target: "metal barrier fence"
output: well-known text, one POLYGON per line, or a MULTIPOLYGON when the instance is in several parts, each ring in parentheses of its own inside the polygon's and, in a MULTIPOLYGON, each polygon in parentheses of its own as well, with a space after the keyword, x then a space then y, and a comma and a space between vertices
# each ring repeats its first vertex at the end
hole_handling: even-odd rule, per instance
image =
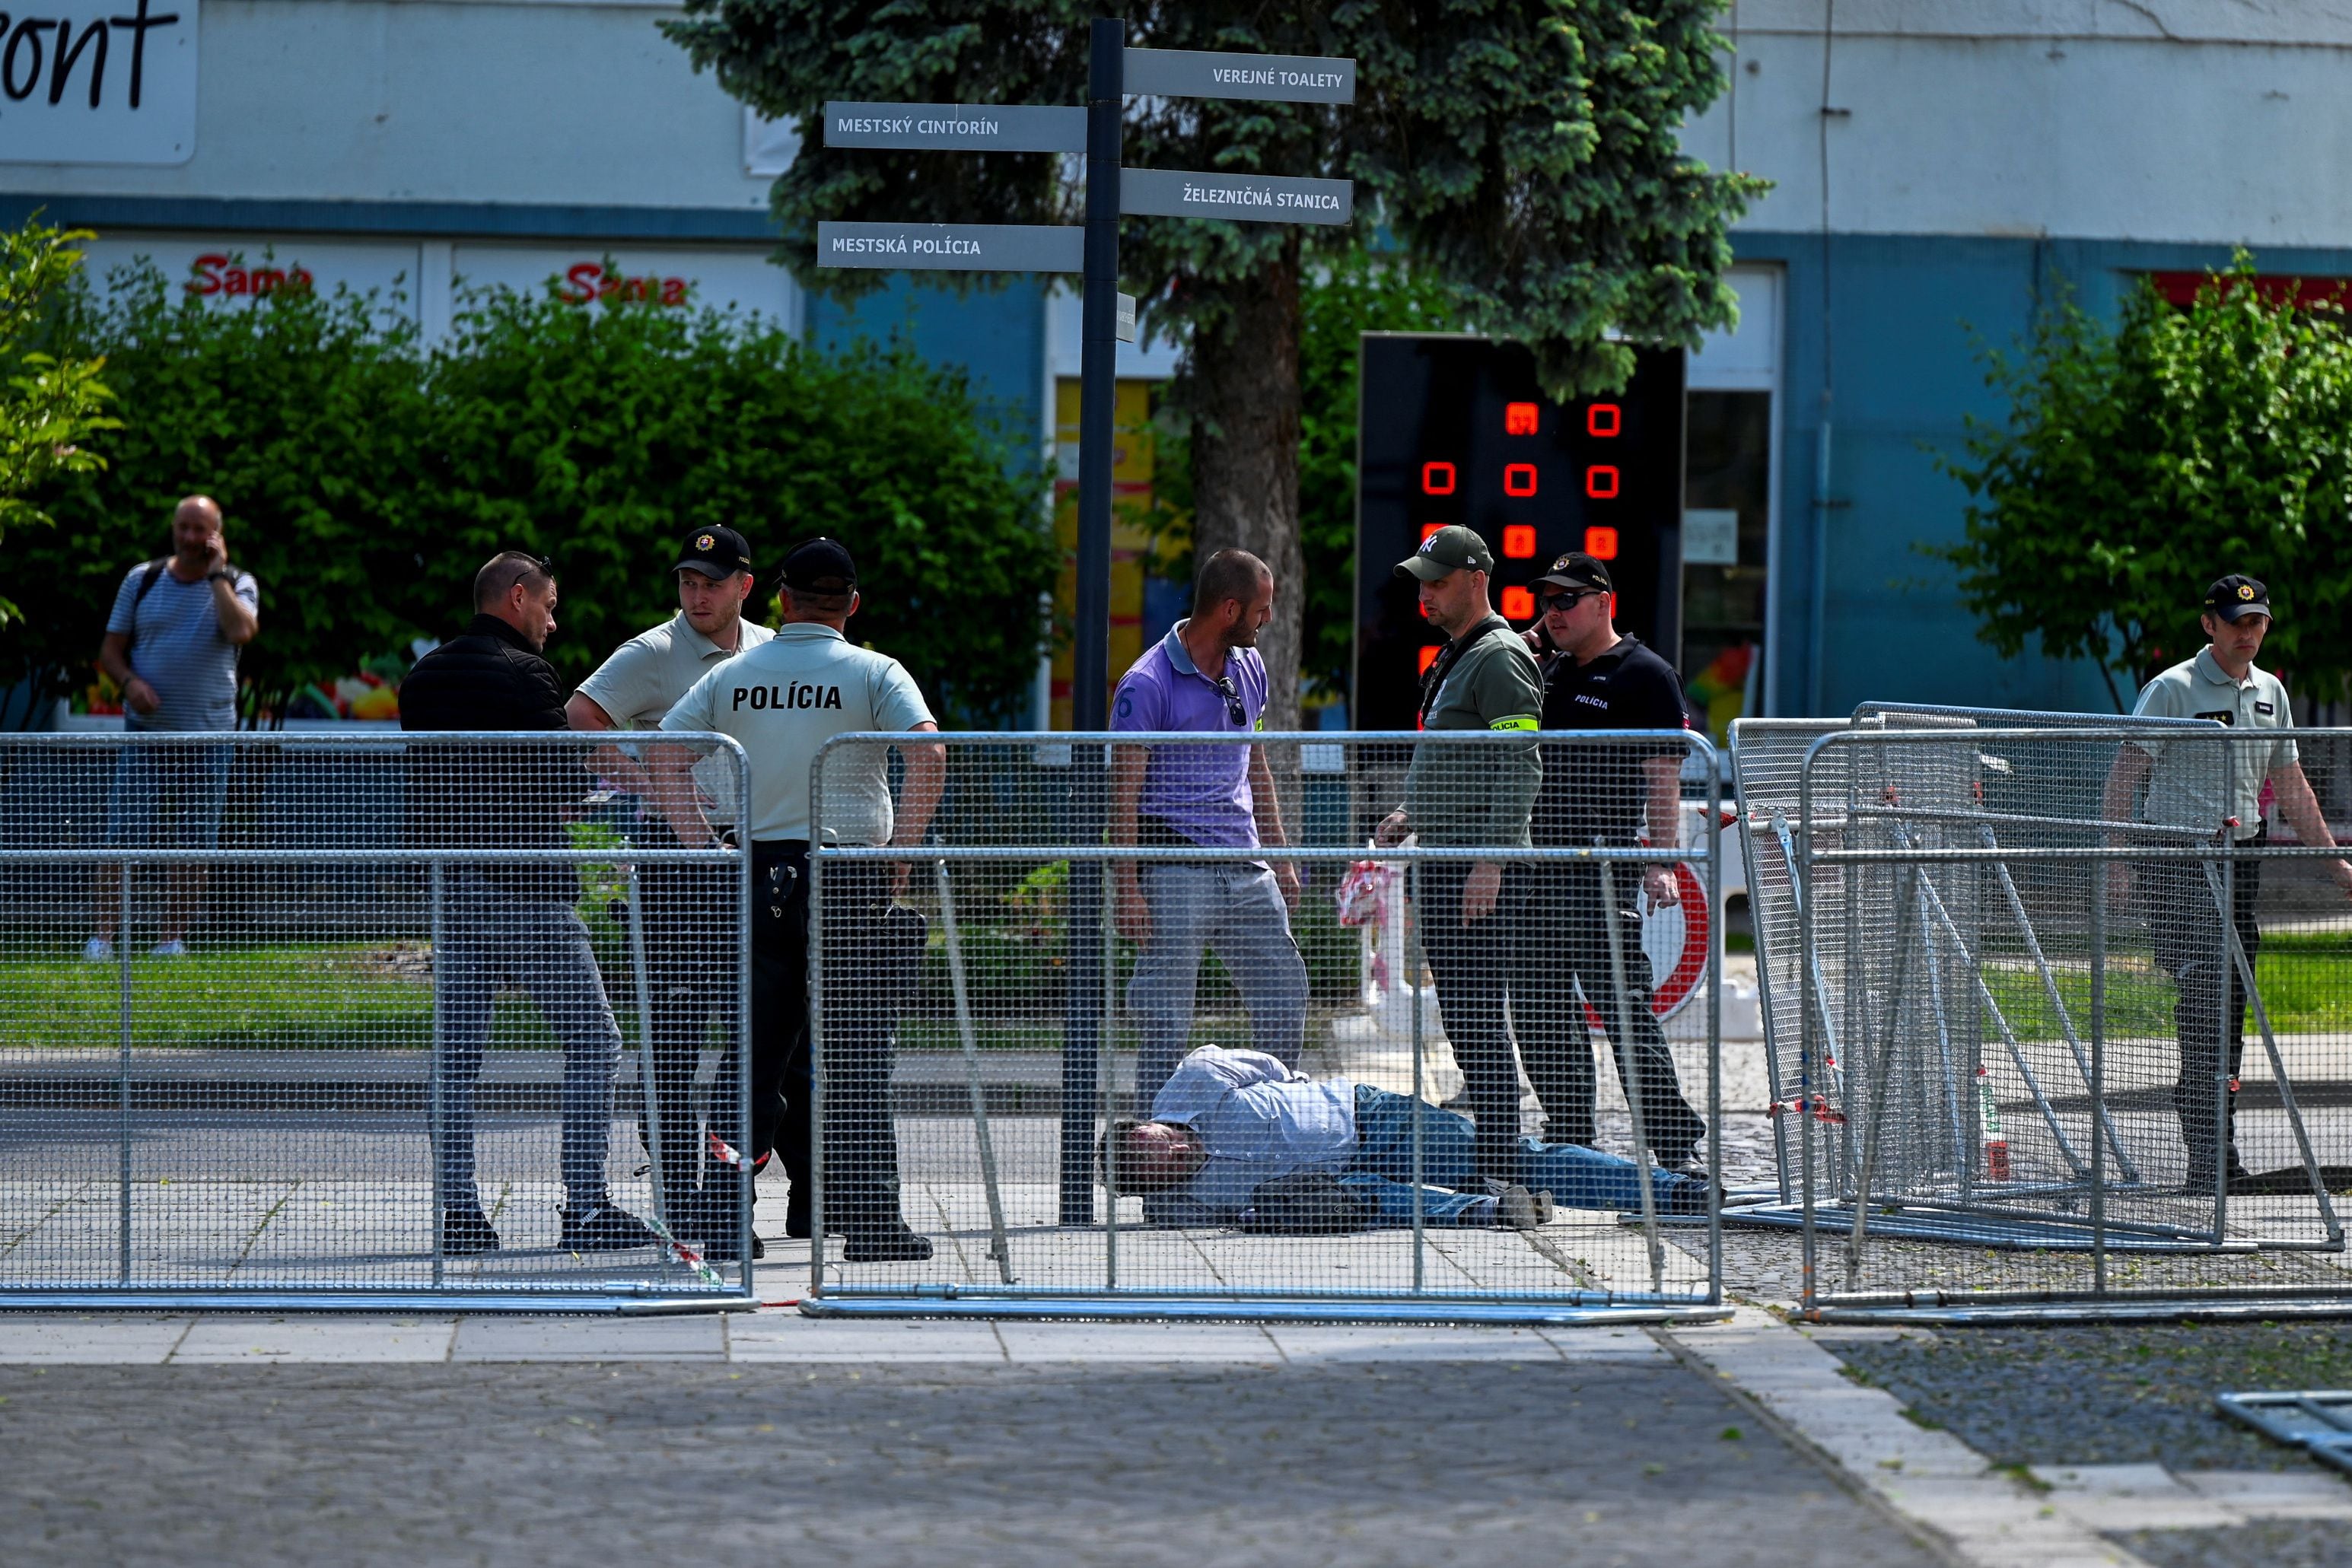
MULTIPOLYGON (((1738 719, 1733 724, 1731 753, 1760 1003, 1780 1203, 1794 1207, 1804 1181, 1797 1163, 1805 1151, 1829 1148, 1830 1134, 1810 1143, 1798 1131, 1799 1113, 1822 1131, 1841 1124, 1844 1087, 1838 1008, 1828 1006, 1822 966, 1801 950, 1806 894, 1797 871, 1802 775, 1816 740, 1844 729, 1932 729, 2024 726, 2073 729, 2116 726, 2112 716, 1868 702, 1845 719, 1738 719), (1817 1054, 1809 1058, 1799 1044, 1809 1008, 1818 1038, 1817 1054)), ((1843 904, 1842 887, 1833 881, 1819 888, 1822 930, 1843 932, 1850 946, 1860 940, 1862 910, 1843 904)), ((2129 719, 2127 727, 2213 731, 2212 722, 2129 719)), ((1834 767, 1842 754, 1832 754, 1816 766, 1834 767)), ((1749 1209, 1750 1220, 1762 1219, 1768 1211, 1749 1209)))
POLYGON ((1706 939, 1719 885, 1714 756, 1699 736, 1580 733, 1572 744, 1532 734, 846 736, 827 744, 814 764, 810 950, 820 1197, 803 1311, 820 1314, 1644 1321, 1721 1314, 1713 1190, 1719 1190, 1716 943, 1706 939), (945 784, 925 847, 880 847, 894 752, 940 744, 945 784), (1706 1010, 1704 1040, 1669 1046, 1657 1020, 1684 1004, 1706 1010), (1680 843, 1683 779, 1708 801, 1701 841, 1680 843), (1413 839, 1370 848, 1382 821, 1410 797, 1413 839), (1250 842, 1276 800, 1287 841, 1250 842), (1614 1040, 1639 1069, 1600 1067, 1614 1040))
MULTIPOLYGON (((683 848, 638 795, 643 758, 599 736, 301 733, 0 737, 0 1307, 658 1311, 749 1303, 744 1185, 706 1153, 741 1145, 748 904, 741 855, 709 845, 683 848)), ((674 736, 662 744, 714 810, 743 797, 744 756, 726 737, 674 736)))
POLYGON ((2271 841, 2263 822, 2266 783, 2303 823, 2315 812, 2275 733, 2137 722, 1986 728, 1982 714, 1879 711, 1808 747, 1793 822, 1802 1003, 1796 1010, 1801 1078, 1820 1098, 1814 1113, 1786 1120, 1799 1183, 1808 1310, 1826 1315, 2108 1316, 2156 1312, 2352 1312, 2352 1284, 2336 1198, 2352 1177, 2352 930, 2333 847, 2271 841))

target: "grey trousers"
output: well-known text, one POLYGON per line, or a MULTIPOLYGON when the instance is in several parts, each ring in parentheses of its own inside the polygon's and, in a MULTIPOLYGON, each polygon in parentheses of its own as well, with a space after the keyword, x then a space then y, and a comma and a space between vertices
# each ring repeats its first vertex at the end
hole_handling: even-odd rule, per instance
POLYGON ((478 1201, 476 1163, 476 1095, 498 990, 510 984, 525 989, 562 1045, 565 1060, 562 1098, 562 1172, 570 1209, 580 1214, 604 1202, 606 1162, 621 1040, 582 920, 566 903, 520 899, 478 885, 452 892, 442 913, 442 941, 434 961, 440 1043, 440 1116, 436 1130, 443 1202, 454 1207, 478 1201))
POLYGON ((1272 871, 1246 862, 1145 863, 1139 877, 1153 926, 1139 956, 1126 996, 1140 1033, 1136 1087, 1137 1115, 1150 1116, 1151 1102, 1189 1050, 1199 972, 1204 951, 1214 951, 1235 985, 1252 1019, 1251 1045, 1295 1067, 1302 1051, 1308 984, 1304 961, 1289 929, 1287 911, 1272 871))

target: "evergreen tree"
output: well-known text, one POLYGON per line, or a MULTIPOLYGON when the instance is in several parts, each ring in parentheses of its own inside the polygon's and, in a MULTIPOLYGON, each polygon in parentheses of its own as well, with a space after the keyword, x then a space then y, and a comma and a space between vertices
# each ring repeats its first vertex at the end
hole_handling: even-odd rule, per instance
MULTIPOLYGON (((1721 90, 1716 0, 1303 0, 1284 7, 1196 0, 1128 7, 1127 39, 1134 47, 1355 57, 1359 96, 1352 107, 1141 98, 1128 104, 1123 160, 1129 166, 1351 178, 1358 183, 1358 225, 1381 228, 1460 298, 1470 323, 1529 344, 1549 391, 1562 398, 1615 388, 1631 371, 1629 342, 1688 344, 1734 319, 1726 230, 1761 183, 1709 172, 1680 154, 1675 132, 1721 90)), ((928 153, 828 150, 815 129, 825 99, 1013 105, 1083 103, 1091 6, 1068 0, 910 0, 881 8, 827 0, 686 0, 686 16, 663 27, 730 92, 770 117, 796 119, 811 131, 772 193, 785 259, 804 285, 846 297, 878 285, 877 275, 815 267, 817 219, 1038 224, 1081 221, 1076 164, 1050 154, 928 153)), ((1285 588, 1261 642, 1275 682, 1269 727, 1295 723, 1302 648, 1299 486, 1301 290, 1320 257, 1352 242, 1345 229, 1150 217, 1123 224, 1122 284, 1142 302, 1145 329, 1187 334, 1196 548, 1243 547, 1268 559, 1285 588)))

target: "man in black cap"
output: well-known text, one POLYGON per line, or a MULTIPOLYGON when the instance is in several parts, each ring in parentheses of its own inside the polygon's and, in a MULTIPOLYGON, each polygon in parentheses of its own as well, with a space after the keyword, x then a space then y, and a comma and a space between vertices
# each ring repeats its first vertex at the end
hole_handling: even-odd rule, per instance
MULTIPOLYGON (((2263 582, 2236 573, 2216 580, 2204 593, 2200 623, 2209 643, 2193 657, 2158 674, 2140 694, 2133 716, 2212 720, 2240 732, 2277 732, 2275 738, 2221 742, 2136 740, 2120 747, 2105 789, 2101 815, 2196 830, 2195 841, 2252 848, 2269 840, 2260 796, 2267 781, 2279 810, 2305 846, 2334 848, 2335 841, 2299 762, 2287 693, 2276 676, 2253 665, 2273 616, 2263 582)), ((2173 1098, 2187 1153, 2185 1187, 2200 1196, 2246 1176, 2233 1143, 2231 1112, 2243 1044, 2246 990, 2224 937, 2218 897, 2225 881, 2230 886, 2231 918, 2251 971, 2262 936, 2255 914, 2263 861, 2251 856, 2212 862, 2150 861, 2137 867, 2138 894, 2147 912, 2158 966, 2175 978, 2179 1070, 2173 1098)), ((2106 881, 2110 907, 2120 912, 2130 894, 2134 867, 2111 862, 2106 881)), ((2340 890, 2352 896, 2352 864, 2340 858, 2321 862, 2340 890)))
MULTIPOLYGON (((1420 712, 1423 730, 1470 730, 1524 737, 1528 744, 1500 747, 1435 744, 1417 746, 1406 777, 1404 803, 1378 825, 1374 841, 1386 848, 1414 833, 1419 846, 1504 849, 1528 845, 1528 817, 1542 775, 1535 738, 1541 706, 1540 680, 1534 658, 1488 599, 1493 556, 1475 531, 1454 524, 1436 530, 1395 571, 1417 580, 1419 600, 1429 622, 1449 638, 1424 674, 1420 712)), ((1433 975, 1446 1033, 1465 1081, 1465 1094, 1476 1128, 1475 1158, 1480 1174, 1507 1183, 1515 1180, 1520 1133, 1517 1072, 1505 1017, 1507 974, 1518 920, 1499 859, 1430 862, 1415 866, 1417 927, 1433 975)))
MULTIPOLYGON (((1526 1072, 1546 1111, 1548 1142, 1589 1145, 1595 1141, 1595 1072, 1586 1011, 1588 1004, 1612 1042, 1622 1082, 1640 1089, 1644 1131, 1657 1163, 1672 1169, 1689 1163, 1706 1124, 1685 1101, 1653 1006, 1653 975, 1643 946, 1636 891, 1646 892, 1653 908, 1678 902, 1677 883, 1668 865, 1547 862, 1527 867, 1523 927, 1510 987, 1512 1012, 1526 1072)), ((1552 731, 1679 731, 1687 726, 1679 677, 1664 657, 1613 627, 1613 583, 1603 561, 1578 551, 1559 558, 1535 585, 1544 613, 1526 635, 1538 653, 1544 680, 1542 784, 1530 826, 1537 845, 1630 849, 1646 840, 1651 848, 1674 849, 1680 833, 1679 768, 1688 747, 1675 741, 1578 745, 1554 740, 1552 731)))
MULTIPOLYGON (((790 1181, 785 1234, 811 1236, 813 1186, 809 847, 819 831, 829 846, 921 845, 944 783, 944 747, 915 739, 938 728, 913 676, 893 658, 847 641, 845 625, 859 606, 855 561, 839 541, 821 537, 797 545, 782 562, 782 628, 770 643, 710 669, 665 716, 664 729, 721 732, 738 739, 750 758, 750 799, 739 821, 752 853, 751 1155, 773 1149, 790 1181), (849 732, 903 732, 904 743, 839 751, 824 765, 822 823, 813 820, 812 766, 826 740, 849 732), (898 752, 906 771, 896 804, 887 781, 889 749, 898 752)), ((919 921, 892 915, 893 889, 904 881, 908 864, 859 861, 827 865, 823 904, 824 1221, 852 1263, 923 1261, 933 1248, 903 1219, 890 1086, 893 1010, 911 982, 922 938, 919 921)), ((656 786, 681 842, 709 841, 701 803, 686 787, 678 748, 656 750, 656 786)))
MULTIPOLYGON (((670 864, 642 867, 639 887, 663 1148, 655 1149, 646 1117, 639 1119, 649 1158, 658 1158, 673 1229, 700 1241, 707 1255, 726 1260, 740 1243, 734 1183, 718 1178, 698 1192, 705 1137, 689 1111, 694 1079, 713 1024, 727 1045, 735 1041, 737 989, 712 965, 712 956, 732 950, 736 904, 724 873, 709 865, 670 864)), ((572 729, 584 731, 656 730, 671 708, 711 668, 770 641, 775 633, 744 616, 754 585, 751 556, 743 537, 729 526, 709 526, 688 534, 673 570, 679 612, 619 646, 573 693, 565 710, 572 729)), ((639 758, 614 746, 596 752, 593 764, 613 783, 641 797, 635 843, 656 849, 701 847, 678 843, 663 815, 651 808, 639 758)), ((707 764, 695 780, 707 820, 718 832, 732 831, 739 809, 731 768, 707 764)), ((709 1132, 730 1155, 746 1142, 739 1114, 716 1117, 709 1132)), ((718 1074, 723 1093, 740 1076, 730 1061, 718 1074)))

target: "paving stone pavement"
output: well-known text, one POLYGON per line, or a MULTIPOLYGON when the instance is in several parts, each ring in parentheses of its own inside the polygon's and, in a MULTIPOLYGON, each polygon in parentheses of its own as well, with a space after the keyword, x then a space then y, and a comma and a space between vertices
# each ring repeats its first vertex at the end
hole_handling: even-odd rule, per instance
POLYGON ((161 1560, 193 1564, 698 1561, 744 1564, 812 1556, 878 1568, 902 1563, 1307 1564, 1777 1564, 1812 1562, 1829 1540, 1842 1565, 1934 1564, 1938 1557, 1706 1379, 1634 1335, 1628 1354, 1498 1359, 1286 1363, 1269 1335, 1261 1359, 1143 1364, 587 1363, 478 1365, 10 1366, 0 1370, 0 1494, 12 1565, 161 1560))

